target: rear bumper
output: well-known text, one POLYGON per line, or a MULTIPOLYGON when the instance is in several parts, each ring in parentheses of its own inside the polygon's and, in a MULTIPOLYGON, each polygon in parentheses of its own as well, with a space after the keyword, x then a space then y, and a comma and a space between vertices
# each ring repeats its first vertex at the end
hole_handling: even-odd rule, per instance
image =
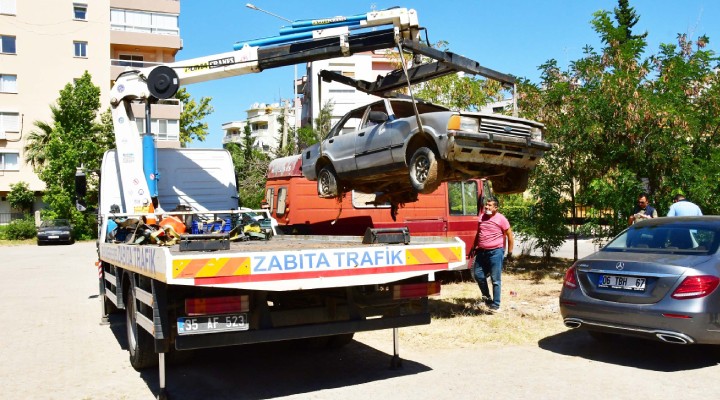
POLYGON ((343 321, 313 325, 295 326, 278 328, 251 330, 238 332, 218 333, 199 335, 177 336, 175 340, 176 349, 183 350, 246 344, 269 342, 323 336, 337 335, 356 332, 430 324, 431 318, 430 313, 419 313, 419 314, 350 321, 343 321))
POLYGON ((610 305, 594 305, 590 306, 570 301, 571 305, 561 300, 560 311, 565 325, 570 328, 577 328, 618 334, 680 344, 720 344, 720 328, 712 321, 717 319, 717 314, 705 313, 690 313, 671 310, 662 310, 658 308, 638 307, 634 309, 629 309, 614 307, 610 305), (684 315, 689 318, 678 318, 664 315, 684 315))

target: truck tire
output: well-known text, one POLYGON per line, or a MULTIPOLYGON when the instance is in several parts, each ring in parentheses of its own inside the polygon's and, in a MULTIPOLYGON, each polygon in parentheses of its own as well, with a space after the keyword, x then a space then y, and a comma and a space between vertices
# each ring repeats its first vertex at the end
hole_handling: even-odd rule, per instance
POLYGON ((135 288, 134 279, 131 278, 127 296, 126 311, 126 327, 130 364, 137 370, 139 370, 158 365, 158 356, 155 354, 153 340, 152 336, 137 324, 135 313, 137 305, 137 301, 134 294, 135 288))
POLYGON ((440 186, 441 180, 441 168, 437 160, 434 152, 430 149, 426 147, 419 147, 414 153, 410 161, 409 168, 409 172, 410 180, 414 190, 421 194, 429 194, 433 192, 440 186))
POLYGON ((327 165, 322 167, 318 175, 317 187, 318 195, 323 198, 333 198, 338 197, 338 192, 337 177, 335 171, 331 165, 327 165))

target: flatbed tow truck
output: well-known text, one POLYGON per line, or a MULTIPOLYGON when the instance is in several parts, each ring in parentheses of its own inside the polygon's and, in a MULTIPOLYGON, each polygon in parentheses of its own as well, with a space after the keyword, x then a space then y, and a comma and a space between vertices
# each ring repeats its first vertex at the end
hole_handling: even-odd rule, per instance
MULTIPOLYGON (((145 103, 145 122, 150 123, 150 104, 173 96, 181 85, 253 73, 267 69, 384 48, 414 49, 414 55, 434 52, 420 42, 420 29, 414 9, 394 8, 360 15, 312 21, 298 21, 282 36, 235 44, 235 51, 143 69, 128 70, 119 76, 110 93, 117 149, 106 152, 101 169, 99 207, 98 269, 103 322, 107 322, 109 313, 125 311, 131 365, 137 369, 159 365, 159 399, 167 398, 164 355, 175 351, 306 338, 325 338, 328 345, 343 345, 352 339, 354 332, 392 328, 394 344, 391 366, 400 366, 397 328, 430 323, 428 296, 440 293, 440 283, 434 280, 434 272, 465 268, 465 243, 456 238, 411 237, 406 229, 369 229, 363 237, 311 236, 275 236, 257 220, 259 212, 239 211, 233 164, 225 150, 156 149, 153 134, 139 134, 130 105, 134 102, 145 103)), ((512 78, 486 69, 465 58, 444 59, 450 54, 441 52, 435 65, 418 65, 388 77, 387 84, 379 81, 371 90, 381 91, 400 82, 408 84, 461 70, 498 76, 511 83, 512 78)), ((76 176, 82 194, 83 171, 76 176)))

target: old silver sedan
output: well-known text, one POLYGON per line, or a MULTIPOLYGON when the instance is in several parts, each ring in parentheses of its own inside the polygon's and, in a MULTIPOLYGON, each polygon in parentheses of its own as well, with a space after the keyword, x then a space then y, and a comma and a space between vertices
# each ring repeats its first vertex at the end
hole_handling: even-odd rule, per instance
POLYGON ((632 225, 599 251, 576 262, 566 273, 560 297, 560 310, 566 327, 585 329, 598 339, 605 339, 615 334, 635 336, 679 344, 720 344, 720 291, 716 290, 720 281, 720 257, 717 252, 720 242, 720 217, 715 216, 699 217, 668 217, 644 220, 632 225))
POLYGON ((552 146, 542 140, 543 125, 533 121, 497 114, 452 111, 434 104, 406 99, 393 98, 380 100, 349 112, 335 125, 321 142, 302 151, 302 173, 308 180, 318 180, 318 195, 330 199, 352 189, 368 193, 385 193, 391 201, 407 202, 417 198, 417 193, 431 193, 444 181, 478 177, 486 177, 492 181, 496 193, 516 193, 526 190, 529 172, 552 146))

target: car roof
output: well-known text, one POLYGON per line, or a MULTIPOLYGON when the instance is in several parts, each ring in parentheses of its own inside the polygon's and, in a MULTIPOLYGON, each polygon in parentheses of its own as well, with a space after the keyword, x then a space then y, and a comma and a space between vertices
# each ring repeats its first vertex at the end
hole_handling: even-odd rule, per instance
POLYGON ((720 216, 716 215, 710 216, 698 216, 676 217, 664 217, 644 219, 631 226, 636 228, 647 227, 655 227, 675 225, 691 225, 696 224, 699 226, 706 226, 720 224, 720 216))

